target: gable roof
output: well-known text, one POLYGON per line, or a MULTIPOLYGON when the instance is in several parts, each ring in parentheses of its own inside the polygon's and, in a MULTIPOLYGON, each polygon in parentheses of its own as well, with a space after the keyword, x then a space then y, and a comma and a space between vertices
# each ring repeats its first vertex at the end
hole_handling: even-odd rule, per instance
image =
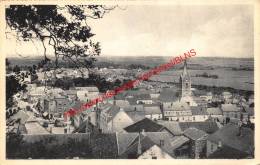
POLYGON ((184 131, 189 128, 191 127, 196 128, 205 132, 209 134, 211 134, 217 131, 219 128, 216 122, 212 121, 209 121, 205 122, 179 122, 179 127, 180 127, 182 131, 184 131))
POLYGON ((171 159, 174 157, 170 156, 170 154, 166 152, 163 149, 157 145, 154 145, 148 149, 139 156, 138 159, 152 159, 154 155, 155 157, 156 155, 156 159, 171 159))
POLYGON ((172 150, 176 149, 189 141, 190 141, 189 138, 188 138, 184 136, 176 136, 172 139, 171 144, 171 148, 172 150))
POLYGON ((249 128, 242 127, 241 130, 241 136, 238 136, 239 130, 239 126, 231 123, 226 125, 208 137, 208 140, 216 143, 217 145, 219 141, 221 141, 223 145, 227 145, 228 146, 236 149, 240 151, 248 152, 252 152, 251 151, 254 145, 254 131, 253 131, 249 128))
POLYGON ((167 121, 160 120, 156 121, 159 122, 157 123, 165 127, 174 135, 180 135, 184 132, 183 131, 180 126, 179 123, 180 122, 172 121, 167 121))
POLYGON ((189 138, 193 140, 197 140, 201 138, 202 137, 207 135, 207 133, 203 131, 193 127, 192 127, 190 128, 189 128, 184 131, 184 135, 189 138))
POLYGON ((120 110, 120 107, 117 106, 109 103, 105 103, 107 104, 104 104, 99 107, 102 113, 106 113, 109 117, 108 118, 108 122, 112 120, 120 110))
POLYGON ((145 115, 144 111, 126 111, 127 115, 135 122, 137 122, 144 119, 145 117, 145 115))
POLYGON ((139 134, 137 133, 117 133, 118 150, 118 152, 119 156, 120 155, 124 152, 125 152, 128 146, 137 138, 139 134))
POLYGON ((146 132, 159 132, 163 129, 165 128, 165 127, 147 118, 145 118, 125 128, 124 129, 128 132, 140 132, 144 130, 146 132))
POLYGON ((141 154, 148 150, 150 148, 156 144, 147 136, 145 136, 141 134, 140 133, 128 147, 126 150, 122 155, 123 157, 127 157, 129 155, 133 155, 133 158, 137 158, 139 156, 138 151, 138 147, 139 139, 140 137, 141 150, 141 154))

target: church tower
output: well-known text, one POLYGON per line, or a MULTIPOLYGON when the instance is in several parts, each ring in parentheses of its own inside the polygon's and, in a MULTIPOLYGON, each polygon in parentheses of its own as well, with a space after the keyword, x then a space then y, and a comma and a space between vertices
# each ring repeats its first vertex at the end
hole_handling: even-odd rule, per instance
POLYGON ((179 84, 180 82, 181 99, 186 97, 190 97, 191 95, 191 81, 190 76, 187 70, 187 63, 185 59, 184 64, 183 72, 180 77, 180 81, 179 84))

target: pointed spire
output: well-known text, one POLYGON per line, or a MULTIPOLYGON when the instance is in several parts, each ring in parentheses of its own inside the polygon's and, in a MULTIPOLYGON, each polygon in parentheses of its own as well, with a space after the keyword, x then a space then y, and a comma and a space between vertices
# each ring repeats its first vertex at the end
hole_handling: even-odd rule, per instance
POLYGON ((184 62, 183 75, 188 75, 187 70, 187 64, 186 59, 184 62))

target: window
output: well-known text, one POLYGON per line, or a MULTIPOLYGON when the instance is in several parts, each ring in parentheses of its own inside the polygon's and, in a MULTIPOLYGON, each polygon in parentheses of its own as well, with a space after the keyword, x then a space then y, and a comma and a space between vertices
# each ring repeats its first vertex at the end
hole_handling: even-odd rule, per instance
POLYGON ((160 140, 160 146, 164 146, 164 140, 160 140))
POLYGON ((213 151, 214 147, 214 146, 211 142, 211 151, 213 151))
POLYGON ((186 87, 184 88, 189 88, 189 83, 187 82, 185 83, 186 87))

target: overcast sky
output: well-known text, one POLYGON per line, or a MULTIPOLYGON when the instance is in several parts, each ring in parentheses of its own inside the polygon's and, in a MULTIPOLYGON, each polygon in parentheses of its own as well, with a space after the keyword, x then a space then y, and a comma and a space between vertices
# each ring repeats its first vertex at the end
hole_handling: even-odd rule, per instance
MULTIPOLYGON (((232 57, 253 57, 253 52, 254 48, 253 43, 253 6, 241 5, 222 5, 208 6, 194 5, 186 6, 168 5, 160 6, 142 5, 140 6, 123 6, 124 10, 118 8, 105 15, 104 19, 95 20, 91 20, 89 24, 96 35, 95 40, 101 42, 102 55, 120 56, 124 55, 131 56, 175 56, 193 48, 197 51, 199 56, 232 57)), ((13 39, 9 39, 7 44, 11 46, 7 50, 9 55, 15 55, 20 54, 26 56, 29 54, 37 54, 42 53, 42 45, 36 42, 32 43, 18 43, 13 39)))

